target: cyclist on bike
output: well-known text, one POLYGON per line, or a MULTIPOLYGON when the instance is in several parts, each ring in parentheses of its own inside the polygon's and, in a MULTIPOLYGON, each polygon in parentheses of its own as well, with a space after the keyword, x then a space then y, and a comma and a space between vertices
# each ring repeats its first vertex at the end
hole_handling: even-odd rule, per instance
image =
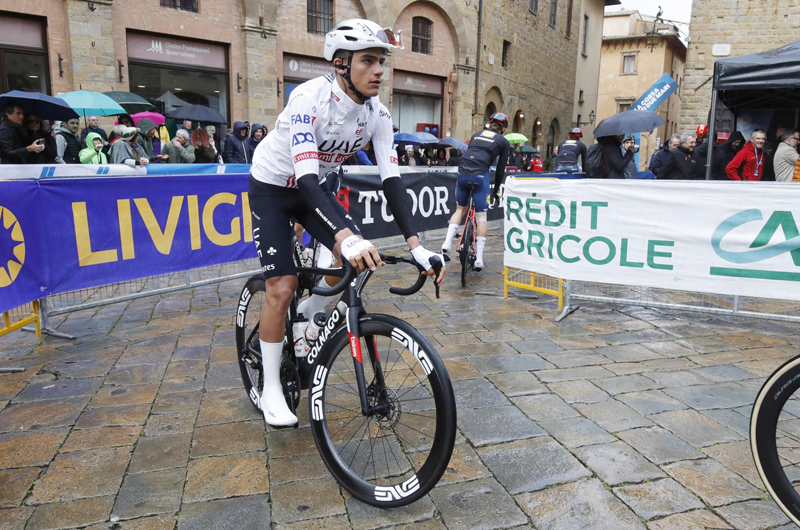
POLYGON ((456 209, 450 219, 446 238, 441 250, 443 254, 449 255, 454 235, 468 207, 470 184, 481 185, 472 193, 475 207, 475 218, 477 223, 476 236, 477 247, 476 252, 475 270, 480 271, 483 267, 483 253, 487 231, 486 213, 490 188, 489 169, 494 160, 497 159, 493 197, 499 200, 499 188, 503 181, 507 159, 512 152, 511 144, 502 136, 509 123, 507 116, 502 113, 495 113, 490 117, 488 128, 477 132, 472 136, 467 149, 463 154, 459 165, 456 189, 456 209))
POLYGON ((587 147, 581 141, 583 134, 581 129, 576 127, 571 130, 569 134, 569 139, 561 143, 558 147, 556 162, 555 172, 577 172, 586 167, 587 147), (578 161, 580 158, 580 166, 578 161))
MULTIPOLYGON (((393 136, 391 115, 378 99, 385 55, 399 44, 390 30, 368 20, 353 19, 342 22, 325 36, 324 57, 333 63, 334 73, 305 82, 294 89, 274 128, 255 150, 249 187, 254 239, 266 281, 266 299, 260 318, 260 342, 263 370, 263 391, 259 401, 266 423, 279 427, 294 425, 298 420, 288 407, 281 387, 279 373, 285 333, 285 317, 297 286, 296 268, 293 259, 291 218, 296 220, 319 241, 362 271, 367 267, 372 270, 383 264, 375 247, 361 236, 354 222, 330 191, 319 184, 326 175, 370 141, 373 145, 386 199, 416 261, 433 276, 430 259, 437 255, 421 246, 413 227, 411 202, 399 173, 396 154, 392 149, 393 136)), ((334 298, 314 295, 304 305, 303 314, 312 317, 334 298)), ((442 268, 436 282, 441 286, 446 270, 442 268)), ((332 286, 322 277, 319 285, 332 286)))

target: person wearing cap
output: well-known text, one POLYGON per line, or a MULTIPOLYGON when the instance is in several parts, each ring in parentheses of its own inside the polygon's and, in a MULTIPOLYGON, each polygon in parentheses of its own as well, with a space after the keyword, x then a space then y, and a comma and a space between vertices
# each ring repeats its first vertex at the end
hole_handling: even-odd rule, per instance
POLYGON ((139 130, 135 127, 124 126, 120 131, 118 140, 114 142, 110 149, 108 157, 111 164, 124 164, 129 166, 142 165, 146 165, 150 162, 143 149, 138 143, 138 138, 139 130))
POLYGON ((140 132, 138 136, 138 142, 150 162, 154 162, 157 160, 168 160, 168 154, 154 154, 153 139, 156 133, 156 126, 154 122, 147 118, 142 118, 137 125, 140 132))

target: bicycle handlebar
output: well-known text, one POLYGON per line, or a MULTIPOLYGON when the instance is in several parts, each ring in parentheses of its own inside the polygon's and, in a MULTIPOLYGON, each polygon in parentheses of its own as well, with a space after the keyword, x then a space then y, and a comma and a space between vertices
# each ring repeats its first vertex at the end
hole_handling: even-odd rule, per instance
POLYGON ((311 293, 323 296, 334 296, 343 292, 350 283, 357 277, 358 272, 347 260, 343 260, 343 267, 338 269, 305 269, 316 274, 322 274, 332 276, 342 276, 342 280, 332 287, 325 287, 315 286, 311 289, 311 293))

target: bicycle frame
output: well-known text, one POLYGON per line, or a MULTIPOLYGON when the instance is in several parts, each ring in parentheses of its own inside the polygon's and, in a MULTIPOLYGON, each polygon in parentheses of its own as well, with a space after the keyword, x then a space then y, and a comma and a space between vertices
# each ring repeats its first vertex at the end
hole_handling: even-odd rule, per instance
POLYGON ((473 253, 476 253, 476 231, 477 227, 475 219, 475 207, 473 199, 473 192, 471 188, 469 194, 467 217, 464 222, 465 229, 462 232, 459 242, 458 248, 461 248, 466 230, 467 223, 471 223, 472 227, 472 241, 467 243, 471 244, 473 253))

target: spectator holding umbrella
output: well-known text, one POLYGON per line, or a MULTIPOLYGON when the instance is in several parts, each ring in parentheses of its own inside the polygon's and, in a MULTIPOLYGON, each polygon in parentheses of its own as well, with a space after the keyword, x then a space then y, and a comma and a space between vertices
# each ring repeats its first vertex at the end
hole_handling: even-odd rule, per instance
POLYGON ((622 146, 622 141, 625 135, 616 135, 614 136, 605 136, 597 139, 598 143, 602 145, 602 156, 603 166, 606 172, 605 178, 614 179, 621 179, 625 178, 625 169, 633 158, 635 151, 635 144, 630 141, 627 147, 622 146))
POLYGON ((107 141, 107 133, 103 129, 99 127, 98 118, 97 116, 88 116, 88 123, 87 127, 83 129, 81 133, 80 138, 81 143, 85 143, 88 134, 92 132, 99 134, 101 138, 104 142, 107 141))
POLYGON ((52 133, 48 131, 42 119, 37 114, 29 114, 25 116, 25 128, 27 135, 27 143, 35 143, 40 139, 43 144, 45 149, 40 152, 30 152, 28 156, 28 163, 35 164, 49 164, 54 162, 57 155, 56 141, 52 133))
POLYGON ((191 132, 191 144, 194 148, 195 158, 194 163, 217 163, 217 154, 215 150, 212 146, 213 141, 205 130, 201 128, 197 128, 191 132))
POLYGON ((81 121, 77 118, 72 118, 65 123, 61 122, 55 129, 55 134, 57 149, 57 155, 54 162, 61 164, 80 164, 79 156, 82 146, 79 138, 78 131, 81 121))

